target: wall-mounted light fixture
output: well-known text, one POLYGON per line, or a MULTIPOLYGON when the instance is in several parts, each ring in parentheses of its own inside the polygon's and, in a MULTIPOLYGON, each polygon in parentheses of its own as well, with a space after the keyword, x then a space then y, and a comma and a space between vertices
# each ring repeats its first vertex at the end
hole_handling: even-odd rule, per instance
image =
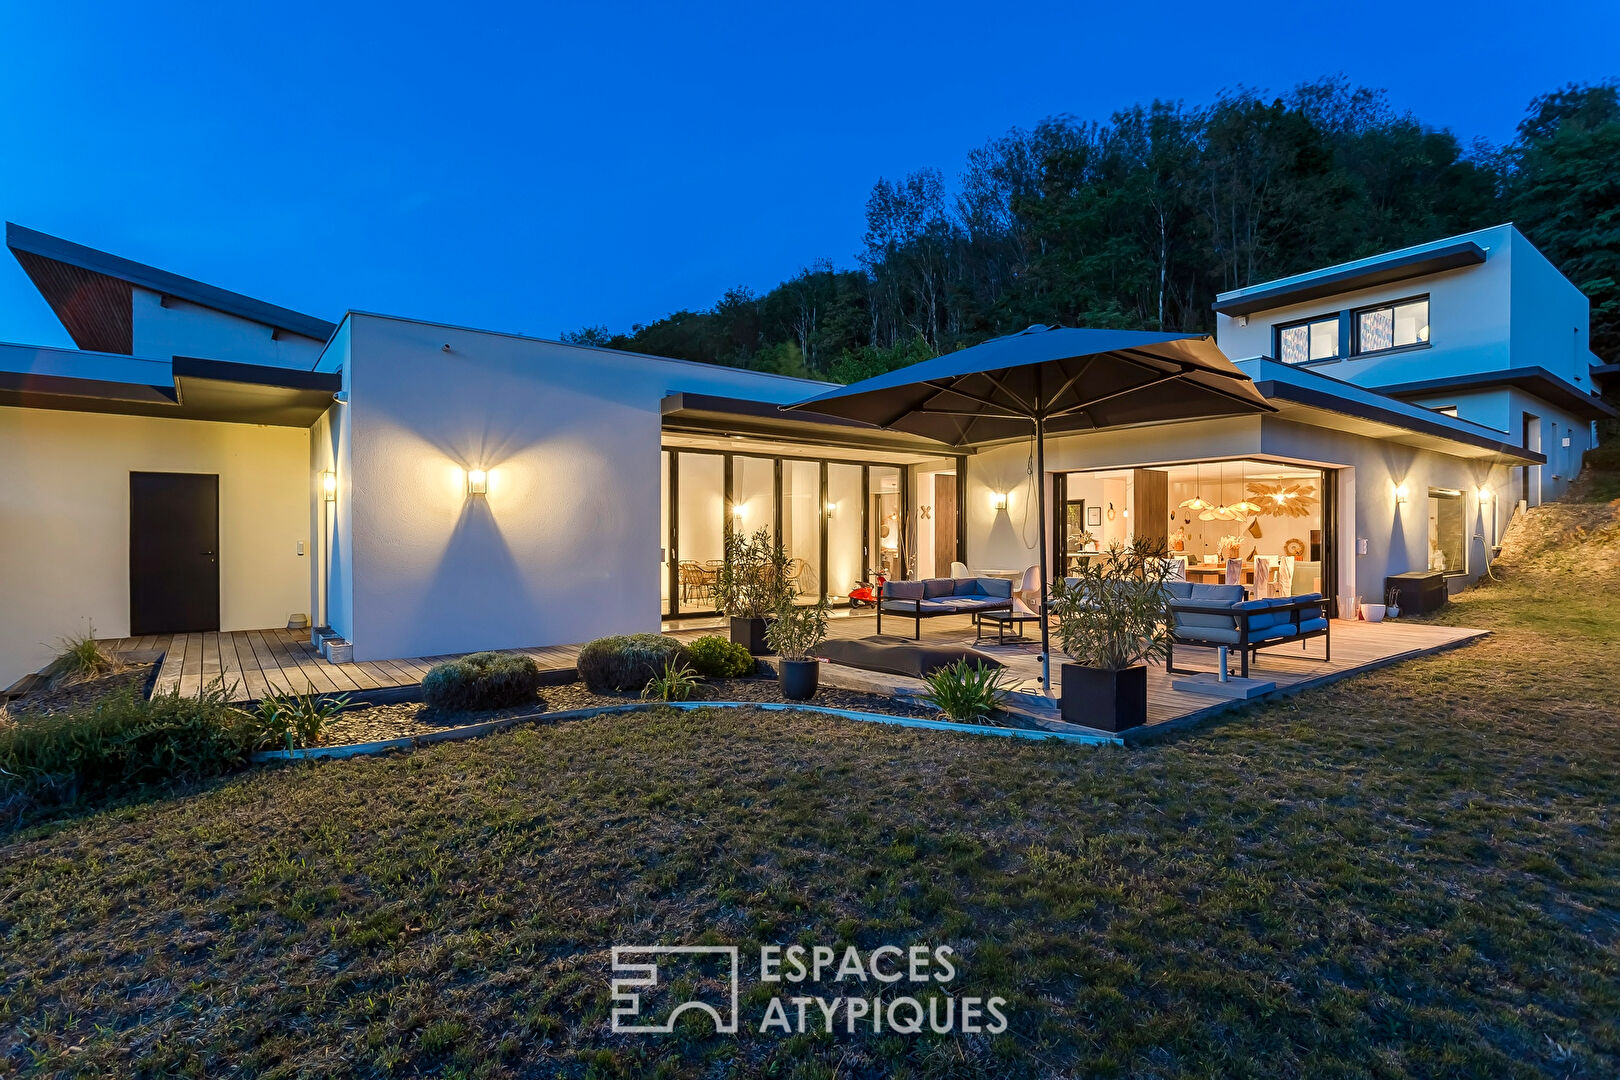
POLYGON ((1396 505, 1403 505, 1408 502, 1409 494, 1409 490, 1407 485, 1403 483, 1396 486, 1394 490, 1395 501, 1396 505))
POLYGON ((321 489, 326 502, 335 500, 336 484, 336 477, 333 471, 327 470, 320 474, 321 489))
POLYGON ((1008 504, 1008 494, 1005 492, 992 492, 990 498, 992 509, 998 511, 1006 509, 1008 504))
POLYGON ((739 502, 733 505, 731 514, 740 521, 746 517, 745 507, 745 503, 739 502))
POLYGON ((483 469, 475 469, 467 470, 467 491, 469 496, 487 494, 488 479, 487 472, 483 469))
POLYGON ((1487 486, 1479 486, 1476 490, 1477 499, 1482 503, 1490 502, 1493 498, 1493 493, 1487 486))
POLYGON ((836 512, 838 505, 835 501, 829 501, 825 503, 824 509, 827 515, 831 516, 836 512))

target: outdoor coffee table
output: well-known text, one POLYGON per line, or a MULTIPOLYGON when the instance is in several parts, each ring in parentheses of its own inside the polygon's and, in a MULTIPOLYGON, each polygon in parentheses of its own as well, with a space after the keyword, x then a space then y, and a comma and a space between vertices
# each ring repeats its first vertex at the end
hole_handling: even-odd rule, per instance
POLYGON ((975 644, 981 641, 986 620, 996 621, 998 630, 997 644, 1005 643, 1006 630, 1010 623, 1015 631, 1016 639, 1021 640, 1025 637, 1022 627, 1023 623, 1037 621, 1037 616, 1027 613, 1016 612, 1008 610, 993 610, 979 613, 977 624, 975 644))

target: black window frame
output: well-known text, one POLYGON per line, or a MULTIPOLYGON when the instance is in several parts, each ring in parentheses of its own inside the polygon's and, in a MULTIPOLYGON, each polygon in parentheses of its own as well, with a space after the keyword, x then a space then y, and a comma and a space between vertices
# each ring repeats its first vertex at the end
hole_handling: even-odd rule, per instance
POLYGON ((1300 367, 1346 359, 1342 351, 1344 344, 1342 329, 1342 311, 1327 315, 1320 315, 1273 325, 1273 354, 1278 361, 1294 367, 1300 367), (1283 361, 1281 343, 1282 334, 1288 330, 1332 321, 1335 325, 1335 353, 1329 357, 1309 358, 1309 333, 1307 330, 1307 359, 1297 362, 1283 361))
POLYGON ((1417 342, 1370 350, 1362 349, 1360 319, 1363 314, 1387 309, 1391 311, 1392 323, 1394 309, 1421 301, 1428 307, 1431 332, 1432 339, 1432 294, 1423 293, 1361 306, 1350 310, 1348 330, 1350 357, 1380 356, 1427 348, 1433 344, 1431 340, 1421 340, 1417 342))

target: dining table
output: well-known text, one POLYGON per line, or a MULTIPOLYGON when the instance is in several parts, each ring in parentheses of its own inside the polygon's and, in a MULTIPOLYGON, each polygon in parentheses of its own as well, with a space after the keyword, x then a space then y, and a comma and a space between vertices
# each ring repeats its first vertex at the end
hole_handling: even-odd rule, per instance
MULTIPOLYGON (((1200 563, 1188 562, 1186 571, 1187 581, 1203 584, 1224 584, 1226 579, 1226 566, 1225 562, 1213 563, 1200 563)), ((1253 584, 1255 568, 1253 561, 1245 561, 1242 570, 1242 584, 1253 584)))

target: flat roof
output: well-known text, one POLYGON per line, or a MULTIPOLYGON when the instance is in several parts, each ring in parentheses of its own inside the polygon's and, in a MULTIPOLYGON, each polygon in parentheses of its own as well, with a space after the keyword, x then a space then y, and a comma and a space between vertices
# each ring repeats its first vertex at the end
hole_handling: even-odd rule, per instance
POLYGON ((330 406, 342 383, 340 374, 185 357, 168 362, 44 347, 0 344, 0 406, 309 428, 330 406))
POLYGON ((1249 371, 1263 396, 1279 405, 1279 416, 1319 426, 1343 427, 1330 419, 1339 416, 1357 422, 1359 434, 1466 457, 1498 457, 1528 464, 1544 464, 1545 456, 1507 441, 1504 433, 1471 421, 1456 418, 1309 370, 1262 356, 1237 362, 1239 367, 1249 371))
POLYGON ((336 327, 330 322, 8 222, 6 224, 6 244, 76 342, 86 350, 125 354, 131 351, 132 321, 130 285, 322 342, 328 341, 336 327))
POLYGON ((1216 312, 1231 316, 1244 315, 1310 301, 1321 298, 1483 263, 1487 257, 1485 249, 1471 240, 1459 240, 1439 245, 1405 249, 1219 294, 1213 306, 1216 312))
POLYGON ((1499 386, 1514 386, 1555 405, 1565 408, 1585 420, 1620 417, 1620 411, 1597 396, 1587 392, 1539 365, 1458 376, 1385 385, 1374 387, 1377 392, 1393 397, 1430 396, 1452 390, 1478 389, 1499 386))

